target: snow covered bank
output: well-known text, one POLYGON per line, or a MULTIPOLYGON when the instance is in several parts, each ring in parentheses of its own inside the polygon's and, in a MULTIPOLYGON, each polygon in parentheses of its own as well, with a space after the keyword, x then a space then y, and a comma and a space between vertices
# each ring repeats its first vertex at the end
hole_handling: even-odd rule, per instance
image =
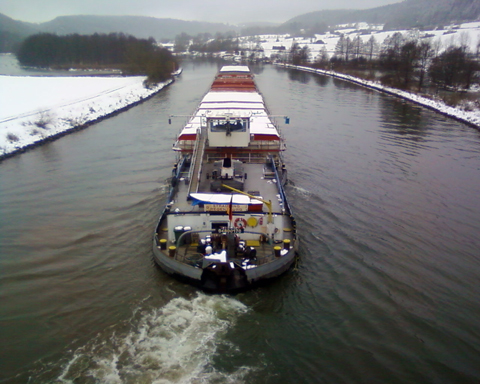
POLYGON ((319 74, 326 75, 344 80, 396 96, 416 103, 445 115, 473 126, 480 129, 480 110, 467 111, 446 105, 443 101, 435 100, 409 92, 385 86, 378 82, 370 81, 339 73, 332 71, 317 69, 306 67, 278 64, 286 67, 319 74))
POLYGON ((129 77, 50 77, 0 76, 0 160, 37 145, 45 141, 50 141, 72 131, 80 129, 94 122, 130 107, 152 96, 171 82, 162 83, 148 89, 144 88, 143 82, 146 78, 141 76, 129 77))

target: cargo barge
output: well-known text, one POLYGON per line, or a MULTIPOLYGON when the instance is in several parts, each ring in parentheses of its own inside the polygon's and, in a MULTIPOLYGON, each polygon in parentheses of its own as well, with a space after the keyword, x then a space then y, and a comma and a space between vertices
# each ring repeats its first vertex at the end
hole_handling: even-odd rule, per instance
POLYGON ((284 190, 287 179, 287 169, 282 157, 285 145, 274 119, 269 113, 248 66, 226 66, 221 69, 197 109, 178 135, 174 148, 177 153, 177 161, 173 168, 167 201, 154 232, 153 249, 154 260, 164 271, 210 292, 230 293, 249 289, 260 283, 276 277, 287 271, 295 261, 299 244, 295 221, 284 190))

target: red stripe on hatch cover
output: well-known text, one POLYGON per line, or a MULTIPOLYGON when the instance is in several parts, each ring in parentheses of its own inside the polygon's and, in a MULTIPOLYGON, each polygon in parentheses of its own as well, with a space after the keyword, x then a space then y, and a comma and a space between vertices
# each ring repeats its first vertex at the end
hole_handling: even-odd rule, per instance
POLYGON ((279 140, 279 137, 275 135, 263 134, 255 134, 254 136, 254 140, 259 141, 272 141, 279 140))
POLYGON ((183 134, 179 136, 178 140, 196 140, 196 134, 183 134))

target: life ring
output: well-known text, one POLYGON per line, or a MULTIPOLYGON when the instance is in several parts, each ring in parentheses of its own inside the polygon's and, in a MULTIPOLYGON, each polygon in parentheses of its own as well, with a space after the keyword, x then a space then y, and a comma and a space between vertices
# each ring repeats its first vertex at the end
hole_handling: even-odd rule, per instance
POLYGON ((234 224, 235 228, 246 228, 247 222, 244 218, 240 217, 235 219, 234 224))

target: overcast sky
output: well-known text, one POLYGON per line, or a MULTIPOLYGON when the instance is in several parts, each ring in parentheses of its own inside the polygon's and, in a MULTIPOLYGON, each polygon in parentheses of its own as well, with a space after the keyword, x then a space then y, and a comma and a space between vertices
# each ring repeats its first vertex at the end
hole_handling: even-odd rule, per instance
POLYGON ((251 21, 283 22, 295 16, 313 11, 328 9, 365 9, 399 2, 402 0, 239 0, 235 1, 221 0, 0 0, 0 12, 16 20, 32 22, 42 22, 51 20, 58 16, 67 15, 138 15, 162 18, 173 18, 185 20, 196 20, 234 24, 251 21))

